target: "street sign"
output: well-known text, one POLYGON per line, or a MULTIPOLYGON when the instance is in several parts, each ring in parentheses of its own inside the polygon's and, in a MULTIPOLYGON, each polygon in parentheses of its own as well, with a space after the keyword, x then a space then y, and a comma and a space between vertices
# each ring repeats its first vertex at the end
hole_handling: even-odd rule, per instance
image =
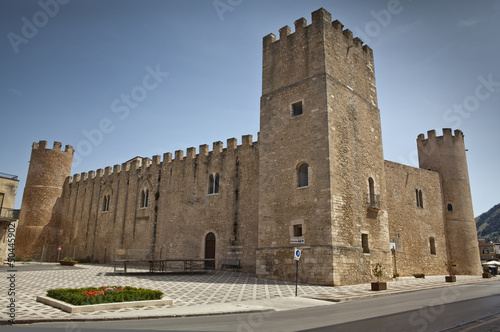
POLYGON ((291 238, 290 240, 290 244, 303 244, 305 243, 305 239, 291 238))
POLYGON ((301 253, 300 249, 295 248, 294 253, 294 259, 298 261, 300 259, 301 253))
POLYGON ((62 250, 61 246, 59 246, 57 250, 60 251, 62 250))

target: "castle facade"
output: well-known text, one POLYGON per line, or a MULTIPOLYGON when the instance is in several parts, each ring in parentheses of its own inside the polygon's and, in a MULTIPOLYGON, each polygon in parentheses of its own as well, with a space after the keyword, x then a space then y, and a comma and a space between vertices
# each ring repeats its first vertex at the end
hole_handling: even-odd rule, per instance
POLYGON ((460 130, 443 129, 443 135, 438 137, 434 129, 417 137, 420 169, 384 160, 372 50, 323 9, 313 12, 310 26, 303 17, 296 21, 294 34, 288 26, 279 30, 279 41, 273 33, 263 38, 263 76, 259 137, 243 136, 240 146, 235 138, 228 139, 225 146, 220 142, 188 149, 149 158, 136 158, 123 164, 71 176, 73 148, 67 145, 63 152, 58 141, 51 150, 45 140, 33 144, 31 159, 21 210, 20 223, 16 239, 16 252, 18 257, 39 259, 42 246, 48 260, 56 258, 58 245, 62 248, 62 255, 110 263, 116 249, 148 249, 154 258, 215 258, 217 268, 223 259, 241 260, 242 269, 264 278, 291 280, 295 278, 294 247, 303 249, 298 271, 301 282, 329 285, 357 284, 373 280, 372 269, 379 261, 385 268, 385 278, 416 273, 447 274, 443 261, 455 260, 457 274, 481 274, 481 266, 470 191, 463 135, 460 130))

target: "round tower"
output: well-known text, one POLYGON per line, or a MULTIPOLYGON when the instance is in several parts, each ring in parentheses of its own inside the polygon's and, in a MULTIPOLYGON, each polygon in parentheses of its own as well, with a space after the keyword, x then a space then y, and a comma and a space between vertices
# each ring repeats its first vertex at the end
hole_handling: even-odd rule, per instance
POLYGON ((463 133, 459 130, 455 130, 453 135, 451 129, 445 128, 441 137, 436 137, 435 130, 428 131, 428 139, 421 133, 417 139, 419 167, 437 172, 441 175, 443 198, 443 210, 447 239, 448 259, 456 262, 455 274, 476 275, 482 272, 476 228, 473 211, 463 133))
POLYGON ((55 141, 52 149, 47 149, 47 141, 42 141, 33 144, 28 173, 22 201, 18 230, 16 236, 15 256, 25 259, 31 258, 37 260, 42 258, 42 250, 45 246, 44 260, 54 259, 57 248, 59 219, 61 213, 61 198, 65 179, 70 176, 74 150, 71 146, 66 145, 65 150, 61 152, 61 143, 55 141))

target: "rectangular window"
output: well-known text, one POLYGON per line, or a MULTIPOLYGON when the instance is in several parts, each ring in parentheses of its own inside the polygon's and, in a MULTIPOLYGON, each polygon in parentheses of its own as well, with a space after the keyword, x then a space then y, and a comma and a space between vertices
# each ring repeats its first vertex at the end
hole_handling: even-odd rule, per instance
POLYGON ((303 112, 302 101, 292 104, 292 115, 294 116, 301 115, 303 112))
POLYGON ((436 255, 436 250, 435 241, 434 237, 430 237, 429 239, 430 245, 430 252, 432 255, 436 255))
POLYGON ((363 253, 370 253, 368 242, 368 234, 362 234, 362 239, 361 237, 362 243, 363 253))
POLYGON ((293 225, 293 231, 294 237, 301 237, 302 235, 302 224, 296 224, 298 225, 293 225))

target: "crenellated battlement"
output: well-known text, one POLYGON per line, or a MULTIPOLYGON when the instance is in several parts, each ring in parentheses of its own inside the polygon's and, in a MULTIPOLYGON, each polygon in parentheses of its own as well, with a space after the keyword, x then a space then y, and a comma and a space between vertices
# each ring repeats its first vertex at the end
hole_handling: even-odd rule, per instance
POLYGON ((463 143, 464 139, 463 131, 456 129, 453 133, 451 128, 442 128, 443 136, 436 136, 436 130, 429 130, 427 133, 427 139, 424 134, 419 134, 417 138, 417 143, 425 145, 431 143, 441 144, 446 143, 452 143, 459 142, 463 143))
MULTIPOLYGON (((32 150, 44 150, 61 151, 62 146, 61 142, 54 141, 52 149, 46 147, 48 146, 47 141, 43 140, 42 140, 37 143, 38 142, 34 142, 32 146, 32 150)), ((64 152, 67 152, 73 154, 74 150, 72 146, 66 144, 64 152)))
POLYGON ((328 78, 342 85, 362 97, 371 105, 377 107, 373 52, 359 37, 354 37, 352 31, 344 28, 343 24, 337 20, 332 22, 330 13, 322 8, 312 13, 312 23, 308 26, 305 18, 301 18, 295 21, 295 33, 288 25, 279 29, 279 40, 273 32, 263 38, 263 62, 262 95, 266 95, 287 87, 313 80, 326 74, 328 78))
POLYGON ((295 32, 293 34, 291 27, 287 25, 279 29, 279 39, 277 40, 275 34, 271 33, 263 38, 263 43, 264 47, 268 47, 272 44, 284 44, 290 42, 294 42, 305 35, 313 35, 318 29, 325 30, 334 31, 339 35, 343 35, 348 45, 353 45, 358 47, 371 56, 373 56, 373 51, 369 46, 363 45, 363 41, 358 37, 354 37, 352 32, 348 29, 343 30, 344 26, 340 21, 336 20, 332 22, 332 17, 330 13, 322 8, 312 13, 312 23, 307 26, 307 20, 304 18, 297 19, 294 24, 295 28, 295 32))
POLYGON ((75 184, 79 182, 83 182, 97 178, 105 178, 119 175, 120 173, 134 171, 146 171, 150 167, 165 167, 170 164, 175 165, 186 162, 192 162, 199 158, 204 161, 209 158, 215 158, 226 153, 234 153, 240 149, 248 149, 259 142, 253 142, 252 135, 244 135, 242 138, 242 144, 238 145, 237 139, 233 138, 227 139, 226 148, 224 148, 222 141, 217 141, 213 143, 212 151, 209 151, 209 146, 205 144, 199 146, 198 155, 195 147, 186 148, 186 156, 183 150, 178 150, 174 152, 174 159, 172 153, 168 152, 163 154, 163 162, 161 155, 156 155, 151 158, 143 157, 136 157, 120 165, 108 166, 104 169, 97 169, 97 171, 82 172, 69 177, 67 183, 71 183, 75 184))

